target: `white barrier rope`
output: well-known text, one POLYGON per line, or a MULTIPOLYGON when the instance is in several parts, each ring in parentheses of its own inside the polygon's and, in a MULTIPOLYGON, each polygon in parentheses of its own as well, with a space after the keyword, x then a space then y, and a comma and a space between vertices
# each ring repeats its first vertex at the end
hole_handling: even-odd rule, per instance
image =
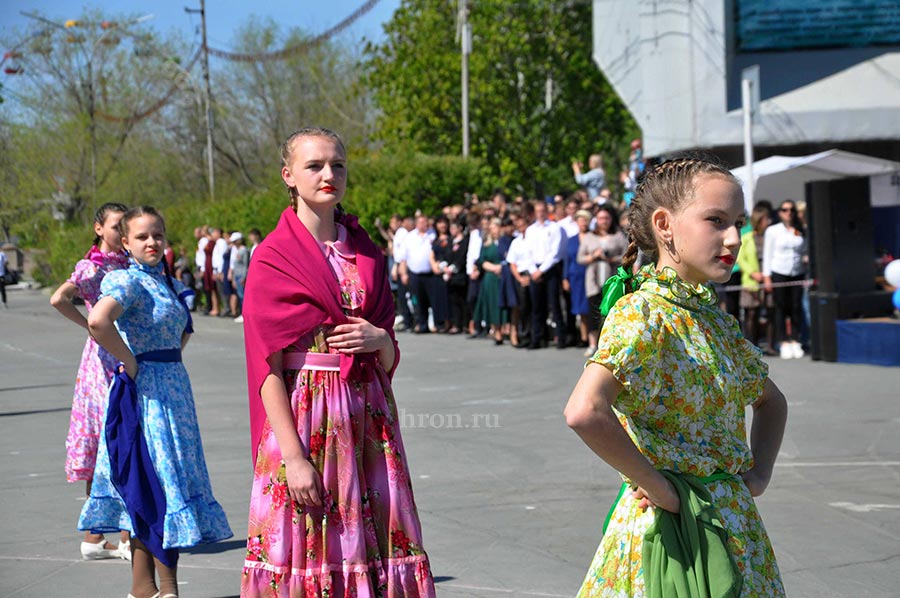
MULTIPOLYGON (((807 280, 773 283, 769 286, 772 288, 777 288, 801 286, 807 287, 815 285, 817 281, 810 279, 805 279, 807 280)), ((729 285, 722 287, 717 287, 717 291, 728 292, 741 291, 739 290, 758 291, 765 290, 765 286, 764 283, 759 283, 759 289, 753 289, 747 288, 740 285, 729 285)))

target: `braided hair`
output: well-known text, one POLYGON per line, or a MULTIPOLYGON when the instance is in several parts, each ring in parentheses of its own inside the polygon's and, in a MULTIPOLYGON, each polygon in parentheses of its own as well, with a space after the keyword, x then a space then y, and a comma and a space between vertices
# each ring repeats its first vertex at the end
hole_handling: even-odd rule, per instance
MULTIPOLYGON (((329 128, 309 126, 311 127, 304 127, 293 132, 281 146, 281 153, 282 167, 288 167, 292 158, 294 141, 299 138, 304 137, 320 137, 332 140, 345 156, 346 154, 345 146, 342 139, 339 134, 329 128)), ((288 191, 292 210, 296 211, 299 197, 299 193, 296 187, 288 187, 288 191)), ((336 208, 340 215, 344 215, 344 210, 339 202, 336 208)))
MULTIPOLYGON (((123 214, 128 211, 128 207, 121 203, 115 202, 107 202, 100 206, 96 211, 94 217, 94 223, 102 227, 106 220, 107 216, 111 213, 119 213, 123 214)), ((101 235, 96 235, 93 244, 95 247, 99 247, 102 241, 101 235)))
MULTIPOLYGON (((687 157, 666 161, 647 171, 637 188, 629 210, 629 244, 622 260, 622 266, 626 272, 631 272, 640 251, 654 262, 658 260, 659 254, 656 237, 652 225, 651 216, 658 208, 664 208, 676 213, 693 198, 695 177, 702 175, 723 177, 740 186, 738 181, 727 168, 708 159, 687 157)), ((630 279, 627 284, 631 287, 630 279)))

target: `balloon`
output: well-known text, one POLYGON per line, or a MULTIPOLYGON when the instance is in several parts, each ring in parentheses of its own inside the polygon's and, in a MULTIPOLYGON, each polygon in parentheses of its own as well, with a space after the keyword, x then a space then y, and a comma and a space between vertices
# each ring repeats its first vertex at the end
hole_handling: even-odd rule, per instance
POLYGON ((896 259, 885 266, 884 276, 886 280, 891 286, 900 288, 900 259, 896 259))
POLYGON ((896 309, 900 310, 900 288, 899 288, 894 292, 893 297, 893 303, 896 308, 896 309))

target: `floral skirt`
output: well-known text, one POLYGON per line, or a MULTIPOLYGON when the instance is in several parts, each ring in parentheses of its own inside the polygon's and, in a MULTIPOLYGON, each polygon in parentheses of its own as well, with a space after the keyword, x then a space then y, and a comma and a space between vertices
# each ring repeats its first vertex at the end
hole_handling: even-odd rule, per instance
MULTIPOLYGON (((577 598, 641 598, 645 595, 642 565, 643 538, 647 529, 654 521, 654 508, 641 510, 630 492, 624 492, 615 507, 606 530, 577 598)), ((729 545, 743 577, 741 598, 783 598, 785 594, 774 552, 752 497, 743 481, 737 478, 713 482, 707 485, 729 534, 729 545)))
POLYGON ((94 472, 107 404, 108 391, 117 360, 89 337, 85 344, 75 385, 69 430, 66 442, 66 454, 65 469, 68 482, 73 482, 92 479, 94 472))
POLYGON ((242 574, 241 597, 309 598, 314 597, 433 597, 435 593, 429 562, 422 545, 422 536, 394 403, 386 377, 382 373, 370 384, 347 384, 333 368, 285 371, 286 386, 292 388, 291 405, 303 451, 321 476, 324 489, 324 506, 306 507, 293 503, 288 494, 284 463, 272 428, 266 421, 257 455, 250 505, 247 553, 242 574))
MULTIPOLYGON (((224 510, 214 497, 203 450, 198 421, 188 374, 182 363, 145 362, 140 365, 136 381, 141 417, 141 429, 156 475, 165 494, 165 509, 163 547, 167 549, 191 547, 201 543, 211 543, 233 537, 224 510)), ((135 535, 134 526, 125 504, 112 482, 111 466, 105 433, 101 433, 90 497, 83 506, 78 525, 78 530, 108 533, 123 530, 135 535)))

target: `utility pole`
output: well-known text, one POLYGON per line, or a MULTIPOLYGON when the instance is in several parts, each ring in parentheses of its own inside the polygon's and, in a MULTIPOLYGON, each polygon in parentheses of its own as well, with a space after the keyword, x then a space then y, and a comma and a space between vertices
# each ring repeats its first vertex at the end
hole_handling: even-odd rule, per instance
POLYGON ((207 38, 206 16, 205 9, 205 0, 200 0, 200 9, 193 9, 185 7, 185 12, 190 13, 199 13, 201 17, 202 39, 203 67, 203 74, 205 85, 206 114, 207 158, 208 164, 208 175, 210 200, 214 201, 215 197, 214 159, 213 148, 213 121, 209 67, 209 58, 207 38))
POLYGON ((458 33, 461 43, 461 76, 462 98, 462 154, 465 159, 469 156, 469 128, 468 83, 468 57, 471 52, 471 27, 468 21, 468 0, 459 0, 458 33))

